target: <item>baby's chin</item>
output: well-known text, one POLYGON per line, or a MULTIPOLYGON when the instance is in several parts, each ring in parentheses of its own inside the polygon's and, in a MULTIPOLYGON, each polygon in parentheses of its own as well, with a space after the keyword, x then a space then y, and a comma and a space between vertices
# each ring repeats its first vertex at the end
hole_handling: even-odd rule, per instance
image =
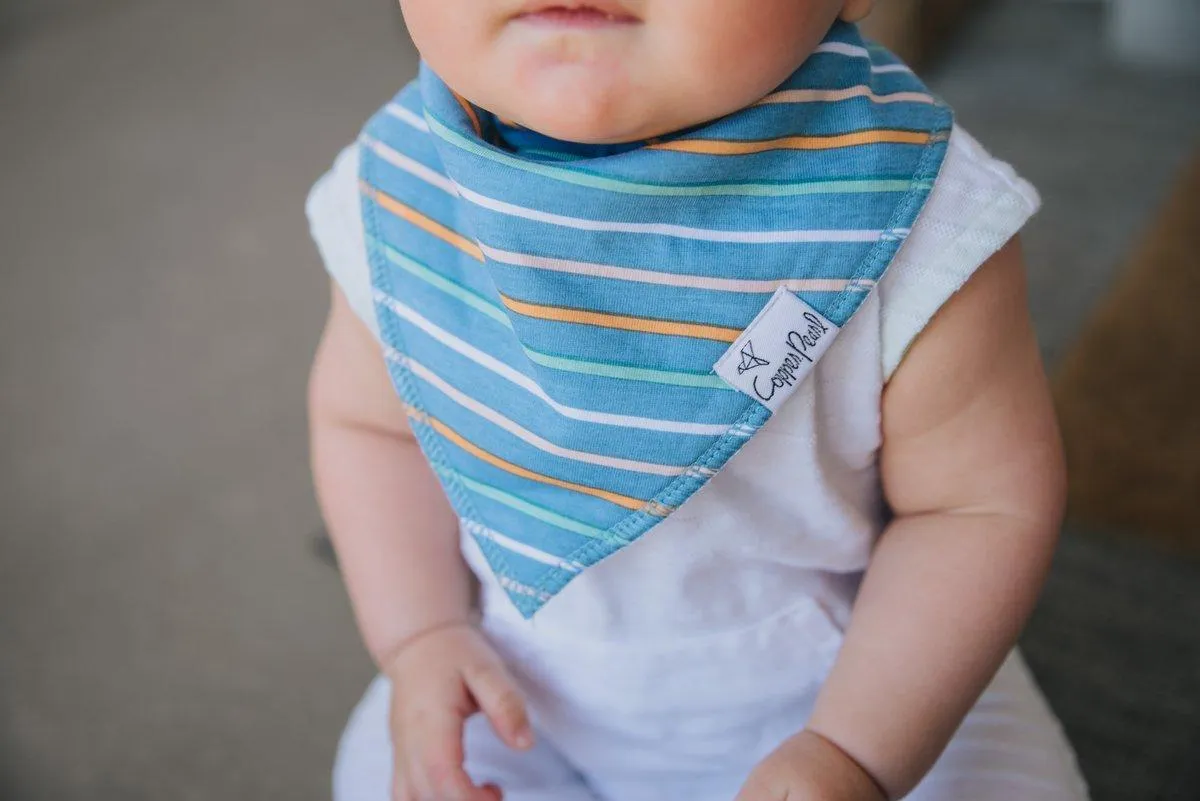
POLYGON ((511 71, 500 81, 490 81, 481 94, 492 94, 493 105, 483 96, 479 104, 503 118, 555 139, 586 144, 613 144, 642 141, 688 129, 718 118, 747 105, 766 92, 742 91, 714 91, 710 85, 698 86, 657 76, 640 76, 626 64, 624 68, 605 70, 576 65, 566 68, 557 67, 511 71))
POLYGON ((552 65, 538 64, 529 69, 517 70, 503 88, 503 96, 493 109, 502 116, 544 135, 561 140, 589 144, 610 144, 643 140, 672 130, 671 113, 679 110, 667 98, 658 98, 668 102, 655 102, 654 87, 631 88, 644 82, 635 80, 624 67, 606 68, 596 65, 552 65))
POLYGON ((543 135, 562 141, 599 145, 641 141, 666 132, 650 120, 628 119, 581 114, 562 113, 553 109, 536 109, 512 116, 523 126, 543 135))
POLYGON ((501 116, 539 133, 559 140, 587 144, 613 144, 642 141, 687 127, 702 120, 689 121, 675 108, 665 103, 632 103, 622 98, 588 98, 580 94, 551 93, 538 99, 528 96, 519 99, 501 116))

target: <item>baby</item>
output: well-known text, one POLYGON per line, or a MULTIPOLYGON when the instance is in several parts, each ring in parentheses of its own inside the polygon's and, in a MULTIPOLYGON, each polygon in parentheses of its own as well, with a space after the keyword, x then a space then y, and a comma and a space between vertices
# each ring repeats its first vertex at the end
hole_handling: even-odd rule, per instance
POLYGON ((1034 190, 972 140, 905 66, 856 32, 871 0, 401 0, 408 27, 423 59, 420 77, 379 112, 309 197, 310 224, 334 284, 331 312, 312 373, 310 399, 315 481, 364 639, 380 671, 343 734, 333 781, 336 801, 680 801, 1077 800, 1087 797, 1069 747, 1013 647, 1041 587, 1054 548, 1065 486, 1059 438, 1026 304, 1018 231, 1038 207, 1034 190))

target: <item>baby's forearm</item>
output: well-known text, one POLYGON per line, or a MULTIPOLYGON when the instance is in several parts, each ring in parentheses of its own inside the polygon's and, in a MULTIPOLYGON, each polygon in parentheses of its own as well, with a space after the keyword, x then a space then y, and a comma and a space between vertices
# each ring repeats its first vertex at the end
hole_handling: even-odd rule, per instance
POLYGON ((809 727, 841 747, 877 780, 893 799, 907 794, 933 764, 1013 646, 1036 601, 1052 556, 1058 520, 1020 519, 1009 514, 965 513, 933 514, 896 519, 883 534, 866 575, 839 658, 819 698, 809 727))
POLYGON ((470 601, 469 575, 460 555, 456 520, 436 479, 411 438, 339 421, 314 420, 312 427, 313 467, 318 496, 364 640, 373 659, 382 666, 411 637, 427 629, 467 618, 470 601))

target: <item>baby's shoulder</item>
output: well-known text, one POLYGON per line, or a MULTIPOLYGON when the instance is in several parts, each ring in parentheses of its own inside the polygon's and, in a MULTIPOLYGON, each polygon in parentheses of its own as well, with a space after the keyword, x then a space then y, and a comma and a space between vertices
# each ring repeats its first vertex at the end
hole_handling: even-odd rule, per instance
POLYGON ((1037 191, 1008 164, 990 154, 972 135, 957 125, 951 135, 946 156, 929 197, 904 244, 878 286, 880 300, 882 349, 885 375, 891 376, 910 346, 941 307, 955 294, 985 262, 1017 235, 1041 205, 1037 191))
POLYGON ((359 185, 360 147, 355 143, 344 148, 327 171, 318 179, 309 192, 305 208, 311 234, 327 271, 342 291, 355 314, 378 336, 378 327, 375 315, 369 263, 362 219, 359 185))
MULTIPOLYGON (((1025 213, 1022 223, 1040 207, 1040 199, 1035 187, 1018 175, 1012 166, 988 152, 983 145, 961 126, 955 124, 950 137, 947 154, 922 217, 933 216, 940 220, 951 221, 957 219, 959 224, 965 227, 979 220, 981 214, 999 209, 1025 213)), ((1004 223, 1011 219, 1010 215, 999 215, 986 220, 995 223, 1004 223)))

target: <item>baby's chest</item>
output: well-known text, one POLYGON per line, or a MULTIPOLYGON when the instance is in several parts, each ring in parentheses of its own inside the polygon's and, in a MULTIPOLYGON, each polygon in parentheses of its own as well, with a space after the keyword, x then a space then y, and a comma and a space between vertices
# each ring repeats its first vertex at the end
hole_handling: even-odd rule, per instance
POLYGON ((883 507, 877 467, 882 377, 879 354, 878 303, 870 299, 790 399, 707 485, 636 542, 584 572, 540 613, 541 628, 593 632, 598 638, 615 633, 651 637, 717 631, 768 618, 799 595, 816 596, 825 608, 848 610, 852 588, 844 579, 864 569, 873 543, 883 524, 883 507))

